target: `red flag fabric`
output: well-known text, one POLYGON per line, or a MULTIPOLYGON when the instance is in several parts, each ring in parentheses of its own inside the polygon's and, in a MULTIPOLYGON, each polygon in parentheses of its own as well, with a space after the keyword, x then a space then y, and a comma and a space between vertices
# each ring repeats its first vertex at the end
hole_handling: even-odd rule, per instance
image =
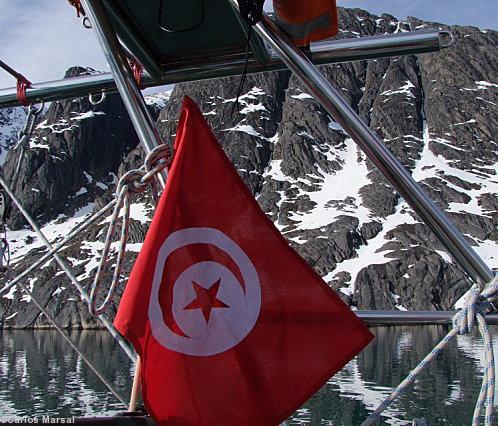
POLYGON ((225 155, 200 112, 191 99, 185 98, 175 141, 175 154, 163 194, 122 298, 115 321, 116 328, 133 343, 142 360, 142 394, 148 413, 164 425, 256 425, 278 424, 288 417, 374 337, 363 324, 305 261, 292 250, 270 220, 265 216, 225 155))

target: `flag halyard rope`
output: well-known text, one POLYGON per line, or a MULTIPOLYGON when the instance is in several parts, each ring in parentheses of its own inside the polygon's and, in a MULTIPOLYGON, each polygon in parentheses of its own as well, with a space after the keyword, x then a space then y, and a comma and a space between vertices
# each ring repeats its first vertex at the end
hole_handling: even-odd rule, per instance
POLYGON ((116 201, 107 233, 100 261, 90 293, 89 310, 94 315, 102 314, 110 304, 112 300, 121 276, 125 252, 128 239, 128 232, 130 224, 130 198, 133 193, 143 193, 150 186, 152 189, 154 200, 157 204, 158 194, 157 185, 155 177, 170 164, 172 157, 172 152, 169 145, 163 144, 153 149, 146 157, 144 165, 145 169, 133 169, 124 174, 119 181, 116 190, 116 201), (100 306, 97 306, 97 300, 102 284, 103 277, 106 270, 113 237, 115 232, 118 219, 122 208, 123 208, 123 216, 121 222, 121 233, 117 258, 112 280, 104 300, 100 306))
POLYGON ((368 426, 377 421, 384 410, 415 381, 417 377, 427 366, 448 344, 458 334, 467 334, 473 331, 477 325, 484 343, 485 357, 484 374, 480 392, 473 415, 472 426, 478 426, 485 406, 483 426, 491 426, 493 422, 494 394, 495 390, 495 370, 494 353, 491 336, 485 318, 486 313, 495 311, 496 307, 492 301, 498 294, 498 276, 495 276, 494 280, 485 287, 480 284, 474 285, 469 292, 465 303, 465 307, 456 314, 453 321, 453 328, 408 375, 362 424, 362 426, 368 426))

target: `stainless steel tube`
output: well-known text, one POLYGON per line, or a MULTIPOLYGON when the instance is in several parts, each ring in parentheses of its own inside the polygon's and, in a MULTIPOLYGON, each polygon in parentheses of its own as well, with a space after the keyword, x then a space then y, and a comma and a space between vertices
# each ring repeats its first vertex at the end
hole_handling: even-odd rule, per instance
POLYGON ((397 55, 397 56, 432 52, 441 50, 451 45, 443 40, 450 33, 434 29, 425 29, 414 31, 373 36, 343 39, 314 43, 310 45, 313 61, 321 64, 322 60, 331 61, 332 63, 343 62, 345 57, 349 61, 365 59, 387 57, 397 55))
MULTIPOLYGON (((282 59, 282 60, 301 81, 334 119, 352 138, 361 149, 419 216, 429 227, 449 252, 475 282, 480 279, 486 283, 490 282, 494 276, 490 269, 469 245, 463 236, 447 217, 437 207, 413 179, 408 171, 384 145, 379 138, 358 115, 348 103, 341 97, 339 93, 306 56, 287 37, 275 24, 267 15, 254 27, 258 33, 282 59)), ((236 0, 229 0, 236 6, 236 0)))
MULTIPOLYGON (((452 320, 457 311, 355 311, 355 314, 368 325, 452 325, 452 320)), ((488 325, 498 325, 498 314, 490 314, 485 317, 488 325)))
MULTIPOLYGON (((421 30, 412 32, 320 42, 311 44, 311 54, 313 62, 317 64, 337 63, 364 59, 403 55, 438 51, 446 47, 443 39, 445 32, 437 30, 421 30)), ((169 64, 160 78, 153 78, 145 73, 141 81, 144 86, 149 87, 185 81, 189 81, 228 76, 241 74, 244 67, 244 55, 237 56, 221 56, 205 60, 201 63, 183 63, 169 64)), ((117 90, 113 77, 110 72, 34 84, 27 91, 28 98, 34 103, 42 101, 46 102, 86 96, 90 93, 102 90, 112 92, 117 90)), ((248 65, 248 72, 253 73, 277 70, 288 68, 274 52, 269 62, 265 64, 260 64, 251 58, 248 65)), ((0 90, 0 108, 5 107, 19 106, 16 94, 16 87, 0 90)))
POLYGON ((92 24, 92 28, 102 48, 119 92, 141 142, 147 153, 162 143, 154 121, 147 108, 145 101, 139 88, 134 78, 133 73, 124 54, 101 0, 82 0, 84 8, 89 17, 92 24))

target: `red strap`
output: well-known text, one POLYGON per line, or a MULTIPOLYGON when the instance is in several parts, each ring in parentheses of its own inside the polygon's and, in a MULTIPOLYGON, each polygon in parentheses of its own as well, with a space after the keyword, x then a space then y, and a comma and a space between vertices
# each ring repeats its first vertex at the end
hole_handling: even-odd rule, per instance
POLYGON ((133 74, 138 86, 142 89, 141 80, 143 68, 141 64, 139 62, 134 59, 129 59, 130 66, 132 70, 133 74))
POLYGON ((75 7, 77 13, 77 17, 80 17, 80 15, 84 16, 86 15, 81 4, 81 1, 79 0, 68 0, 69 4, 75 7))
POLYGON ((17 79, 17 98, 20 103, 24 106, 28 106, 31 104, 30 103, 26 95, 26 89, 31 87, 31 83, 24 76, 20 75, 19 75, 17 79))

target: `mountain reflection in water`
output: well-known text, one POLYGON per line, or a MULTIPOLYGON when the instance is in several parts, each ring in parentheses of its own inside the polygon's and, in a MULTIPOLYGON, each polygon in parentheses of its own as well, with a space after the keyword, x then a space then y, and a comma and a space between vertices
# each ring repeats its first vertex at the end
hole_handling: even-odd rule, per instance
MULTIPOLYGON (((55 331, 39 330, 2 330, 0 334, 0 415, 31 416, 51 415, 60 417, 113 414, 122 410, 122 406, 55 331)), ((339 372, 315 395, 289 419, 288 424, 358 425, 434 346, 448 330, 438 325, 419 327, 378 327, 371 329, 377 337, 362 353, 339 372)), ((441 424, 459 425, 470 424, 474 405, 479 392, 482 373, 483 344, 477 336, 458 336, 407 392, 398 399, 385 413, 381 424, 407 425, 415 418, 425 418, 430 425, 441 424)), ((128 358, 107 332, 91 330, 71 331, 71 336, 111 383, 127 398, 131 387, 133 368, 128 358)), ((498 354, 498 329, 493 328, 495 350, 498 354)))

